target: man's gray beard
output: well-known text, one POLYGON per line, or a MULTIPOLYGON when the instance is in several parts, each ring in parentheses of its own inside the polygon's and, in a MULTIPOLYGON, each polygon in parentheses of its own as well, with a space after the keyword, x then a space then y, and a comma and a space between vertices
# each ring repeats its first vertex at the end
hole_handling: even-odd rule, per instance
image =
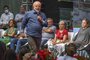
POLYGON ((35 9, 34 9, 38 14, 40 11, 35 9))

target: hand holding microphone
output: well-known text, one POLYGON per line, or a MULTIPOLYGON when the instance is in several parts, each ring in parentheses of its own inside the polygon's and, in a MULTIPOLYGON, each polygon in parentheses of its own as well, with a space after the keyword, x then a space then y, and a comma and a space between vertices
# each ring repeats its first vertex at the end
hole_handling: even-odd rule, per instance
POLYGON ((39 14, 39 16, 37 16, 38 21, 41 23, 42 23, 42 18, 39 14))

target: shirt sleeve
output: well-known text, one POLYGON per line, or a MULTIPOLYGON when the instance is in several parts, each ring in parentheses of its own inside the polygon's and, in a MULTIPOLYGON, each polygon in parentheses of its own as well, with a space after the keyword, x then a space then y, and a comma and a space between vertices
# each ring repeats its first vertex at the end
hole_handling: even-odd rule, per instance
POLYGON ((89 31, 89 37, 90 35, 90 27, 89 29, 88 33, 89 31))
POLYGON ((3 13, 1 16, 1 20, 3 20, 3 13))
POLYGON ((24 32, 24 29, 28 22, 29 18, 28 17, 28 13, 26 13, 22 20, 22 24, 21 28, 24 32))
POLYGON ((59 30, 56 30, 55 33, 56 37, 59 36, 59 30))
POLYGON ((17 34, 17 28, 15 28, 15 34, 17 34))
POLYGON ((68 37, 68 31, 66 30, 64 30, 64 35, 67 35, 68 37))
POLYGON ((53 25, 50 29, 55 33, 56 29, 55 25, 54 27, 53 25))
POLYGON ((13 13, 11 13, 10 18, 11 19, 15 18, 14 17, 13 13))
POLYGON ((16 14, 15 19, 16 23, 19 19, 19 18, 18 14, 16 14))
POLYGON ((46 16, 43 12, 42 14, 43 20, 42 22, 43 26, 47 26, 47 23, 46 16))
POLYGON ((8 34, 8 28, 5 32, 5 34, 8 34))

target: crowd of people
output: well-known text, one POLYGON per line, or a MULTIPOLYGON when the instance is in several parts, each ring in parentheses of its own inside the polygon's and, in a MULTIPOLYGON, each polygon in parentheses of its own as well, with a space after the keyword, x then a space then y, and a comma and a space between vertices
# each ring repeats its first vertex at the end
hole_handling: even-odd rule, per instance
POLYGON ((0 29, 4 29, 5 31, 4 35, 0 39, 0 59, 3 60, 87 60, 86 58, 79 56, 76 52, 76 50, 82 50, 82 49, 86 50, 89 56, 90 56, 90 33, 89 20, 85 19, 87 18, 82 19, 82 24, 80 25, 82 25, 79 31, 75 37, 73 38, 73 42, 72 42, 68 44, 65 43, 68 41, 68 30, 66 29, 66 25, 64 20, 60 20, 62 21, 58 22, 58 26, 57 28, 54 24, 54 22, 52 18, 46 18, 46 15, 42 12, 41 11, 41 2, 37 1, 36 0, 33 4, 32 9, 31 11, 26 11, 24 6, 22 4, 20 7, 20 11, 17 15, 16 13, 15 19, 13 13, 11 13, 8 6, 6 4, 3 9, 4 9, 4 13, 1 15, 0 22, 0 29), (47 42, 51 43, 53 47, 49 49, 49 46, 47 42), (56 53, 58 52, 60 56, 59 57, 56 53), (9 43, 11 44, 8 44, 9 43), (55 50, 57 51, 54 51, 55 50))

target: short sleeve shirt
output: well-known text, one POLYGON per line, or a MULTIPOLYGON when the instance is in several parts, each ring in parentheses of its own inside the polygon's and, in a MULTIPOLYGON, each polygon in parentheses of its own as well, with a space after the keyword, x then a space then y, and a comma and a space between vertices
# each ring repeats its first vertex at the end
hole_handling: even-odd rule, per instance
POLYGON ((67 35, 68 37, 68 32, 65 28, 61 33, 59 30, 56 30, 56 38, 60 40, 63 40, 64 35, 67 35))

